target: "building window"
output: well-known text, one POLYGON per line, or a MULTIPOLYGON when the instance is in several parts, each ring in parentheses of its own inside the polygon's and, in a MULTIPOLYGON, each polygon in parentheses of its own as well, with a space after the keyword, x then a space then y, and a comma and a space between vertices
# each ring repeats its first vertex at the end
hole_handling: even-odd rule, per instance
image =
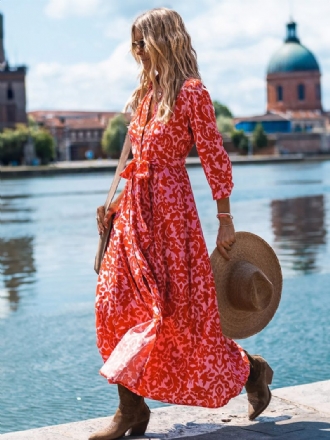
POLYGON ((91 132, 89 131, 87 131, 87 139, 90 139, 91 137, 91 132))
POLYGON ((75 132, 71 132, 71 139, 74 140, 76 139, 76 133, 75 132))
POLYGON ((278 87, 277 85, 277 101, 283 101, 283 87, 279 85, 278 87))
POLYGON ((301 101, 305 100, 305 86, 303 84, 299 84, 297 89, 298 95, 298 100, 301 101))
POLYGON ((82 139, 83 139, 83 133, 81 130, 79 133, 79 138, 82 139))
POLYGON ((7 94, 7 99, 9 100, 13 100, 14 98, 14 92, 11 84, 8 85, 7 94))
POLYGON ((316 98, 317 100, 321 100, 321 89, 320 84, 316 84, 315 87, 316 98))
POLYGON ((94 134, 95 139, 98 139, 98 131, 95 131, 94 134))

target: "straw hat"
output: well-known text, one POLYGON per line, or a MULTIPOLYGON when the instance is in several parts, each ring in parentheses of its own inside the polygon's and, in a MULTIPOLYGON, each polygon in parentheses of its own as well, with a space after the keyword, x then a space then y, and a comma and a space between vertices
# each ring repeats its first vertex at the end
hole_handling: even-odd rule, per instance
POLYGON ((280 265, 274 250, 261 238, 254 234, 246 232, 236 232, 236 241, 230 252, 230 260, 228 261, 223 258, 216 247, 210 258, 215 281, 222 329, 224 335, 232 339, 243 339, 260 332, 272 319, 279 305, 282 287, 282 274, 280 265))

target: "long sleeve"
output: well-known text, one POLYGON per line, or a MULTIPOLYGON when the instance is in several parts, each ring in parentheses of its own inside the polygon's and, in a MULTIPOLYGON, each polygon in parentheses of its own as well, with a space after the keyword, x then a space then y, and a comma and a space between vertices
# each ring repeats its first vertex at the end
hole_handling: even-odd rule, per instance
POLYGON ((206 176, 211 189, 213 198, 215 200, 228 197, 231 193, 233 187, 232 176, 232 169, 229 157, 223 146, 223 140, 217 128, 214 109, 210 96, 207 90, 199 80, 189 80, 186 84, 187 110, 189 119, 189 123, 193 133, 194 139, 201 162, 206 176))

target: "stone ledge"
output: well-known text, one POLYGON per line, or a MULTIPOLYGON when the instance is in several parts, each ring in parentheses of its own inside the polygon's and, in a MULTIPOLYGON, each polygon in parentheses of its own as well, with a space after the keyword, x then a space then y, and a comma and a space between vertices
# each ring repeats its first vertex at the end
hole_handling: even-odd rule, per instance
MULTIPOLYGON (((119 160, 105 160, 76 161, 66 162, 59 162, 45 166, 0 166, 0 172, 1 178, 24 177, 47 176, 67 174, 106 172, 111 172, 115 171, 119 160)), ((233 165, 281 163, 292 162, 299 162, 305 160, 312 160, 312 158, 305 158, 301 155, 297 154, 295 155, 273 156, 260 155, 248 156, 240 156, 236 155, 230 156, 233 165)), ((199 157, 188 157, 186 160, 186 167, 199 167, 201 164, 199 157)), ((323 157, 316 160, 329 160, 329 156, 322 156, 323 157)))
MULTIPOLYGON (((215 440, 232 439, 255 440, 268 440, 275 437, 282 440, 309 440, 330 439, 330 380, 311 384, 273 390, 273 398, 267 410, 254 422, 247 421, 246 412, 246 395, 241 395, 232 400, 225 407, 216 409, 182 406, 169 406, 152 410, 151 420, 146 435, 142 437, 128 437, 132 439, 137 438, 148 440, 177 440, 187 438, 191 440, 215 440)), ((87 440, 89 434, 108 424, 111 417, 102 418, 5 434, 0 436, 2 440, 87 440)))

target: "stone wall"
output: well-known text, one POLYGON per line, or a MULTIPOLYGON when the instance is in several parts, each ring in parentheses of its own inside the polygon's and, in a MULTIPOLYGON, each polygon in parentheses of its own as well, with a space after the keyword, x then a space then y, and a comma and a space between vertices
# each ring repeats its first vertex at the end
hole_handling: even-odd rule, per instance
POLYGON ((280 153, 287 153, 292 154, 296 153, 309 154, 315 154, 330 153, 330 136, 320 133, 292 133, 288 134, 278 134, 276 145, 280 153))

